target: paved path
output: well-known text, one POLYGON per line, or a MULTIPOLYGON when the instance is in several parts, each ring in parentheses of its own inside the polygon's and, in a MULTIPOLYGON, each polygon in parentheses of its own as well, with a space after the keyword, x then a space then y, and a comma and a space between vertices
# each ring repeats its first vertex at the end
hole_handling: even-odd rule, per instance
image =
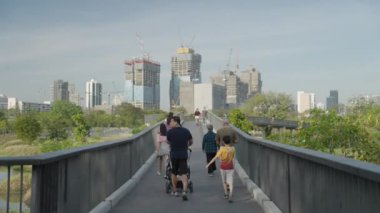
POLYGON ((189 213, 202 212, 212 213, 233 212, 247 212, 262 213, 263 211, 256 201, 251 199, 249 194, 235 173, 234 186, 234 203, 229 203, 223 197, 223 191, 219 170, 213 177, 209 177, 205 168, 206 162, 206 158, 201 149, 203 131, 201 126, 196 126, 194 122, 185 122, 184 126, 190 130, 194 139, 193 152, 190 160, 191 174, 191 178, 194 185, 194 192, 188 195, 190 201, 182 201, 181 197, 173 197, 165 193, 165 181, 163 177, 156 174, 157 168, 157 163, 152 166, 144 177, 135 188, 114 207, 111 212, 116 213, 128 212, 129 213, 146 213, 150 212, 154 213, 163 212, 189 213))

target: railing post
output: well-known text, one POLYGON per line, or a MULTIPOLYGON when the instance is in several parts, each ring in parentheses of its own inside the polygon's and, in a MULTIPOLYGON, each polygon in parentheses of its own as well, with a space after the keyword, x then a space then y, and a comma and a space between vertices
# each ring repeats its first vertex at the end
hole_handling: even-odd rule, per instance
POLYGON ((57 212, 58 200, 58 175, 59 177, 58 168, 58 162, 42 165, 33 165, 32 174, 32 192, 31 209, 31 213, 45 213, 57 212))

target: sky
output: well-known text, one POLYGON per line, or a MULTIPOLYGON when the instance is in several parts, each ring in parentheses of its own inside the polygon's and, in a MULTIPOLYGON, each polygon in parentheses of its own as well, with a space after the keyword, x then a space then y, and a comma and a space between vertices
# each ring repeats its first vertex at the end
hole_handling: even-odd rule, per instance
POLYGON ((122 91, 124 87, 124 60, 143 55, 136 34, 140 35, 144 43, 144 50, 148 52, 153 59, 161 63, 161 109, 169 110, 170 59, 181 44, 188 45, 202 56, 201 70, 203 82, 208 82, 211 75, 216 75, 226 68, 229 58, 229 52, 232 47, 230 67, 234 68, 238 63, 241 71, 253 65, 261 74, 264 92, 272 91, 291 95, 295 101, 297 90, 315 93, 317 102, 325 103, 330 90, 335 89, 339 90, 339 102, 345 103, 351 98, 361 95, 380 95, 380 0, 323 0, 319 1, 305 0, 228 1, 222 0, 197 1, 165 0, 128 1, 124 0, 51 1, 33 0, 26 1, 0 0, 0 93, 26 101, 40 102, 50 99, 50 87, 54 80, 62 79, 76 85, 77 89, 83 96, 86 82, 93 78, 102 83, 104 92, 122 91))

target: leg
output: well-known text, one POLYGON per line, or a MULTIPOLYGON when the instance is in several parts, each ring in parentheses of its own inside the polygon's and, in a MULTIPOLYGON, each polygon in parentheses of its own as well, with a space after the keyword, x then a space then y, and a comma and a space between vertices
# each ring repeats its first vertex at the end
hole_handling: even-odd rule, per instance
POLYGON ((173 159, 171 160, 172 168, 172 175, 171 173, 172 187, 174 189, 171 191, 175 193, 173 194, 177 196, 177 192, 176 188, 177 184, 177 178, 179 162, 178 159, 173 159))
MULTIPOLYGON (((213 158, 213 153, 206 153, 207 163, 208 164, 213 158)), ((208 168, 208 174, 212 174, 214 167, 215 163, 211 164, 208 168)))
POLYGON ((226 177, 226 171, 221 169, 220 171, 223 185, 224 192, 225 198, 228 198, 227 188, 226 177))
MULTIPOLYGON (((210 166, 212 170, 213 173, 216 169, 216 164, 214 161, 210 166)), ((210 156, 212 160, 216 155, 216 153, 211 153, 210 156)))
POLYGON ((157 174, 160 175, 161 175, 162 169, 162 156, 158 156, 158 167, 157 174))
POLYGON ((182 197, 183 201, 187 201, 188 199, 186 194, 187 192, 189 179, 188 181, 188 170, 187 159, 181 159, 179 167, 179 173, 181 176, 182 181, 183 189, 182 197))
POLYGON ((234 171, 233 169, 231 170, 227 170, 226 173, 227 171, 226 178, 226 182, 228 183, 229 187, 229 202, 232 202, 233 186, 233 181, 234 171))

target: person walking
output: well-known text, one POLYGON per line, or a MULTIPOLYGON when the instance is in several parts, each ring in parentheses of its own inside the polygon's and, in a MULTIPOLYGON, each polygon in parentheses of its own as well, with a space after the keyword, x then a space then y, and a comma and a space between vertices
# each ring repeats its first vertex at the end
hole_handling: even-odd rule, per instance
POLYGON ((173 112, 169 112, 166 119, 166 128, 168 132, 171 128, 170 123, 171 119, 173 116, 173 112))
POLYGON ((221 162, 220 167, 221 175, 223 184, 224 194, 224 198, 227 199, 231 204, 233 201, 232 197, 233 191, 233 187, 234 167, 234 163, 233 161, 235 157, 235 153, 236 153, 235 149, 231 144, 231 140, 230 136, 223 136, 223 141, 225 145, 221 147, 220 148, 216 155, 206 166, 206 168, 207 168, 219 158, 221 162))
POLYGON ((194 116, 196 123, 197 126, 199 123, 199 121, 201 113, 197 107, 194 113, 194 116))
POLYGON ((228 121, 229 120, 224 120, 223 123, 223 127, 217 130, 216 137, 216 143, 221 146, 223 146, 224 145, 223 140, 222 140, 224 136, 230 136, 231 140, 231 144, 235 144, 238 142, 238 138, 237 133, 233 130, 228 121))
POLYGON ((207 122, 207 112, 206 107, 203 107, 202 114, 201 113, 203 124, 206 124, 207 122))
POLYGON ((165 163, 167 160, 169 153, 170 150, 169 145, 167 142, 167 136, 166 138, 167 132, 167 131, 165 123, 161 123, 159 133, 157 134, 155 144, 158 161, 158 166, 157 175, 161 175, 162 172, 165 167, 165 163))
POLYGON ((181 126, 181 122, 180 117, 176 116, 172 116, 170 124, 172 128, 167 132, 167 139, 170 146, 170 155, 172 167, 172 172, 171 176, 172 182, 172 189, 173 187, 172 195, 178 196, 177 189, 177 175, 180 175, 181 177, 183 187, 182 196, 183 202, 188 200, 187 194, 188 184, 188 166, 187 162, 189 145, 190 147, 193 143, 192 136, 189 130, 181 126))
MULTIPOLYGON (((209 163, 215 156, 218 150, 218 146, 216 143, 216 135, 213 131, 213 126, 212 124, 208 124, 207 126, 208 132, 204 135, 202 145, 202 149, 206 156, 207 163, 209 163)), ((213 174, 216 169, 216 166, 214 161, 208 168, 208 174, 209 176, 213 176, 213 174)))

